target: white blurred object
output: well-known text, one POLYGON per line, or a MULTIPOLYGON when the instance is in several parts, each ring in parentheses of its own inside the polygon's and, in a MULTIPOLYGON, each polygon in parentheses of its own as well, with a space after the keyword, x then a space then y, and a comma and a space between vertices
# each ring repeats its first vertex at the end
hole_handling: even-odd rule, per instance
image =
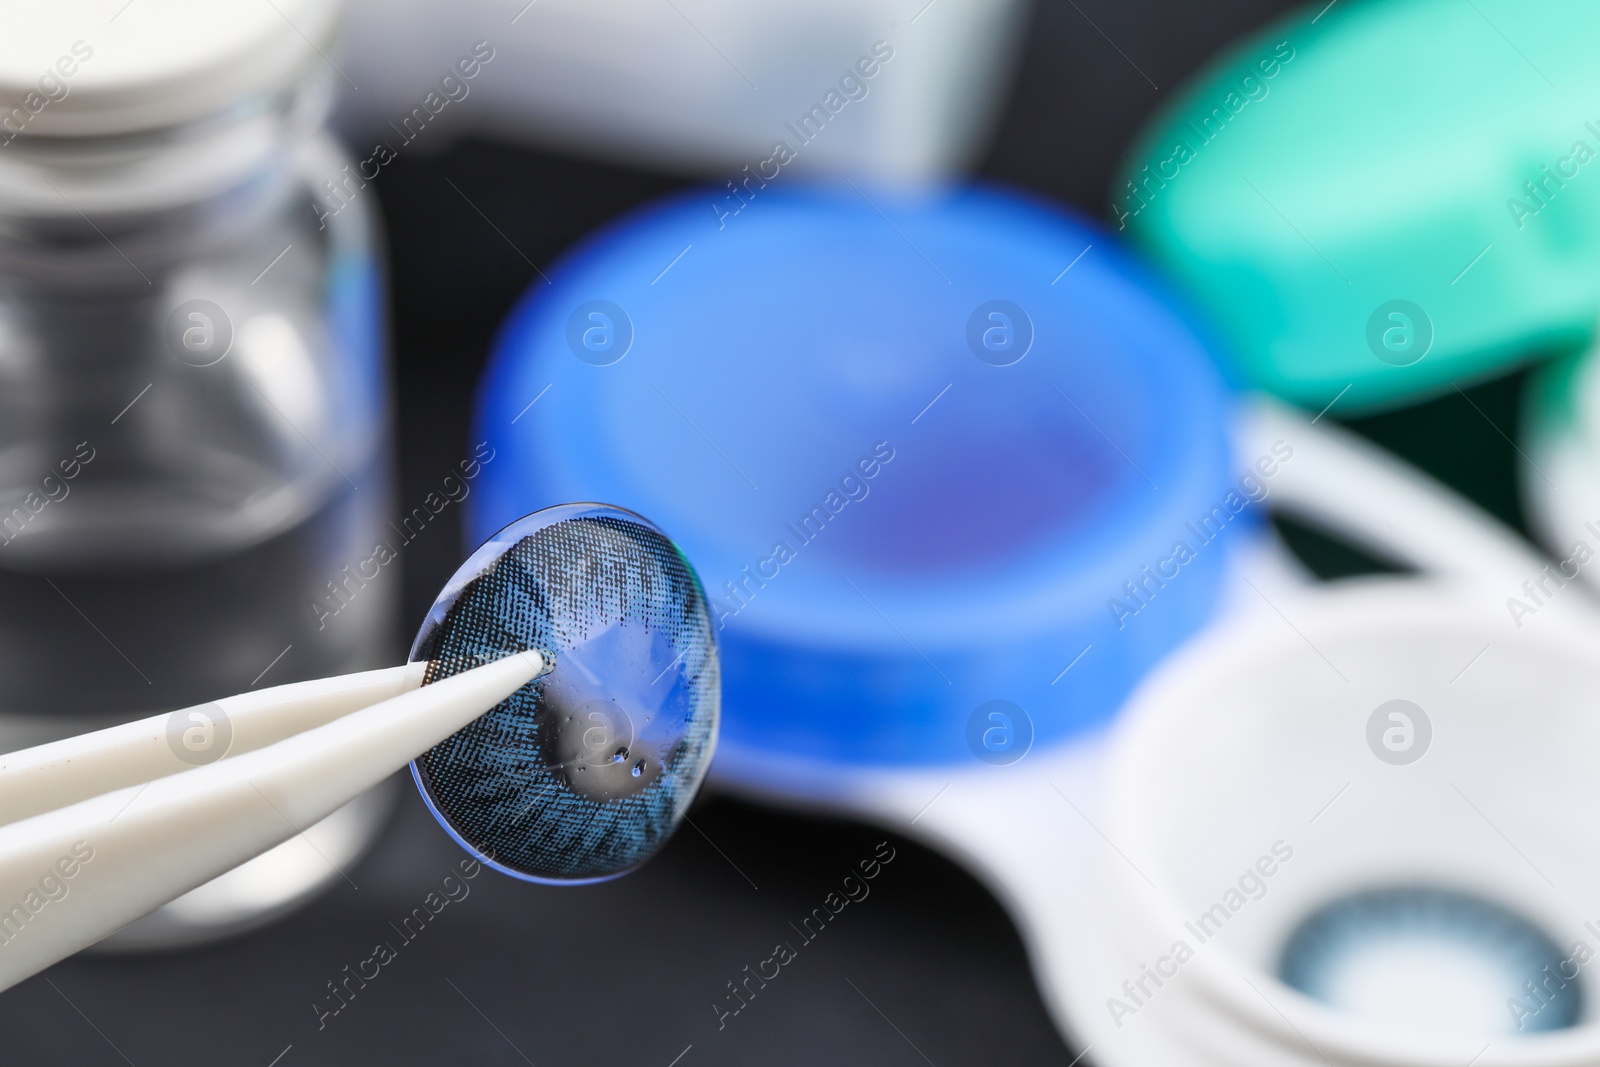
MULTIPOLYGON (((1592 973, 1545 979, 1569 950, 1586 963, 1594 934, 1589 903, 1600 884, 1591 762, 1600 734, 1592 703, 1597 684, 1594 617, 1568 616, 1562 626, 1515 628, 1498 602, 1502 578, 1483 586, 1385 578, 1316 591, 1211 632, 1151 675, 1115 728, 1103 796, 1083 802, 1105 840, 1083 872, 1015 864, 1016 893, 1036 925, 1039 964, 1051 974, 1051 1004, 1105 1067, 1234 1065, 1572 1067, 1600 1062, 1592 973), (1366 1002, 1316 998, 1292 987, 1284 972, 1287 946, 1321 908, 1358 901, 1373 890, 1433 895, 1440 890, 1482 900, 1546 937, 1556 958, 1525 966, 1513 935, 1448 917, 1444 945, 1462 953, 1452 969, 1422 978, 1397 952, 1365 974, 1366 1002), (1578 1004, 1577 1020, 1548 1029, 1539 1015, 1562 992, 1578 1004), (1502 973, 1486 984, 1464 964, 1496 960, 1502 973), (1373 722, 1394 707, 1391 731, 1375 738, 1373 722)), ((1385 926, 1381 917, 1343 926, 1326 955, 1355 942, 1401 950, 1418 944, 1416 928, 1385 926)))
POLYGON ((362 154, 379 140, 398 150, 425 124, 419 145, 482 132, 593 154, 628 164, 698 172, 754 168, 784 142, 804 171, 858 173, 881 179, 911 181, 945 175, 972 163, 1003 100, 1027 13, 1026 0, 810 0, 806 2, 711 0, 349 0, 337 64, 346 76, 340 123, 362 154), (469 79, 462 73, 492 54, 469 79), (807 130, 800 121, 822 108, 807 130), (422 122, 402 124, 418 108, 422 122))
POLYGON ((335 0, 279 0, 274 5, 219 4, 209 0, 158 0, 130 13, 128 0, 79 0, 47 4, 7 0, 0 4, 0 105, 0 144, 24 133, 37 137, 79 137, 149 131, 224 113, 292 85, 327 43, 339 8, 335 0))
POLYGON ((1529 524, 1557 561, 1543 588, 1520 592, 1518 614, 1534 614, 1572 579, 1581 578, 1590 590, 1600 590, 1600 574, 1594 560, 1600 553, 1600 347, 1592 343, 1586 350, 1546 364, 1529 379, 1522 417, 1519 480, 1529 524))

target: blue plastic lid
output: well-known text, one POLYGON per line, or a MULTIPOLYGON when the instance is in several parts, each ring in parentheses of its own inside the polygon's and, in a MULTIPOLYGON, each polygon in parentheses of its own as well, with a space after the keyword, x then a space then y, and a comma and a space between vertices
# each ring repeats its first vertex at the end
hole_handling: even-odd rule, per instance
POLYGON ((647 515, 681 546, 711 597, 722 653, 724 710, 716 773, 758 781, 775 762, 899 766, 973 760, 1003 762, 1107 720, 1148 667, 1211 615, 1233 535, 1209 544, 1198 535, 1229 522, 1228 392, 1195 332, 1104 231, 1052 208, 999 191, 971 190, 915 196, 849 187, 766 189, 731 218, 715 192, 696 192, 646 208, 587 240, 530 292, 504 328, 482 389, 476 433, 496 449, 468 503, 469 533, 481 539, 527 512, 565 501, 602 501, 647 515))

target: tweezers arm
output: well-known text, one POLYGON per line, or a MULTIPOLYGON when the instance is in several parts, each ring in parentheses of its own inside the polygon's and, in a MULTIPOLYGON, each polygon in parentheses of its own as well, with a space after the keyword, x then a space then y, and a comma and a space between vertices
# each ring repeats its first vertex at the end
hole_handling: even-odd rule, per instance
POLYGON ((5 989, 171 900, 294 836, 454 733, 545 670, 545 661, 536 651, 517 654, 413 690, 261 749, 83 801, 0 828, 0 989, 5 989))
POLYGON ((0 826, 126 787, 139 785, 223 758, 251 752, 420 686, 427 663, 413 663, 402 666, 271 687, 6 754, 0 756, 0 826), (185 751, 185 740, 201 738, 218 747, 213 751, 185 751))

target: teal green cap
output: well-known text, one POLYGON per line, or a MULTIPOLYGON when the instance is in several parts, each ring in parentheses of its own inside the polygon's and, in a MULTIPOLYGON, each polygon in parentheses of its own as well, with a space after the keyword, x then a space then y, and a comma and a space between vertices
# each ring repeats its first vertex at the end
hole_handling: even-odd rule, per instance
POLYGON ((1339 411, 1383 408, 1423 399, 1538 355, 1572 349, 1590 337, 1600 302, 1600 10, 1600 5, 1574 0, 1344 0, 1325 7, 1319 2, 1238 45, 1191 82, 1144 130, 1111 192, 1112 219, 1169 273, 1208 319, 1242 379, 1288 399, 1318 409, 1339 397, 1339 411))

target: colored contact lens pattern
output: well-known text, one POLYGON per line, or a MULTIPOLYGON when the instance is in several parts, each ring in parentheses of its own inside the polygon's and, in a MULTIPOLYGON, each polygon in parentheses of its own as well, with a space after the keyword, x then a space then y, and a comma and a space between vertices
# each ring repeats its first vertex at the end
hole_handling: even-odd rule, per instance
POLYGON ((719 710, 719 666, 703 590, 691 566, 661 531, 631 512, 595 505, 566 505, 541 511, 507 527, 470 558, 436 603, 415 644, 411 659, 432 661, 424 685, 519 650, 542 649, 554 656, 554 668, 415 761, 414 775, 433 812, 460 843, 500 870, 535 881, 593 881, 623 874, 651 856, 672 833, 703 778, 712 753, 719 710))
POLYGON ((1364 891, 1335 901, 1312 914, 1295 931, 1281 955, 1280 976, 1289 985, 1325 1003, 1368 1018, 1433 1033, 1492 1035, 1560 1030, 1578 1024, 1583 1006, 1580 971, 1588 955, 1569 955, 1536 926, 1499 905, 1462 892, 1432 887, 1401 887, 1364 891))

